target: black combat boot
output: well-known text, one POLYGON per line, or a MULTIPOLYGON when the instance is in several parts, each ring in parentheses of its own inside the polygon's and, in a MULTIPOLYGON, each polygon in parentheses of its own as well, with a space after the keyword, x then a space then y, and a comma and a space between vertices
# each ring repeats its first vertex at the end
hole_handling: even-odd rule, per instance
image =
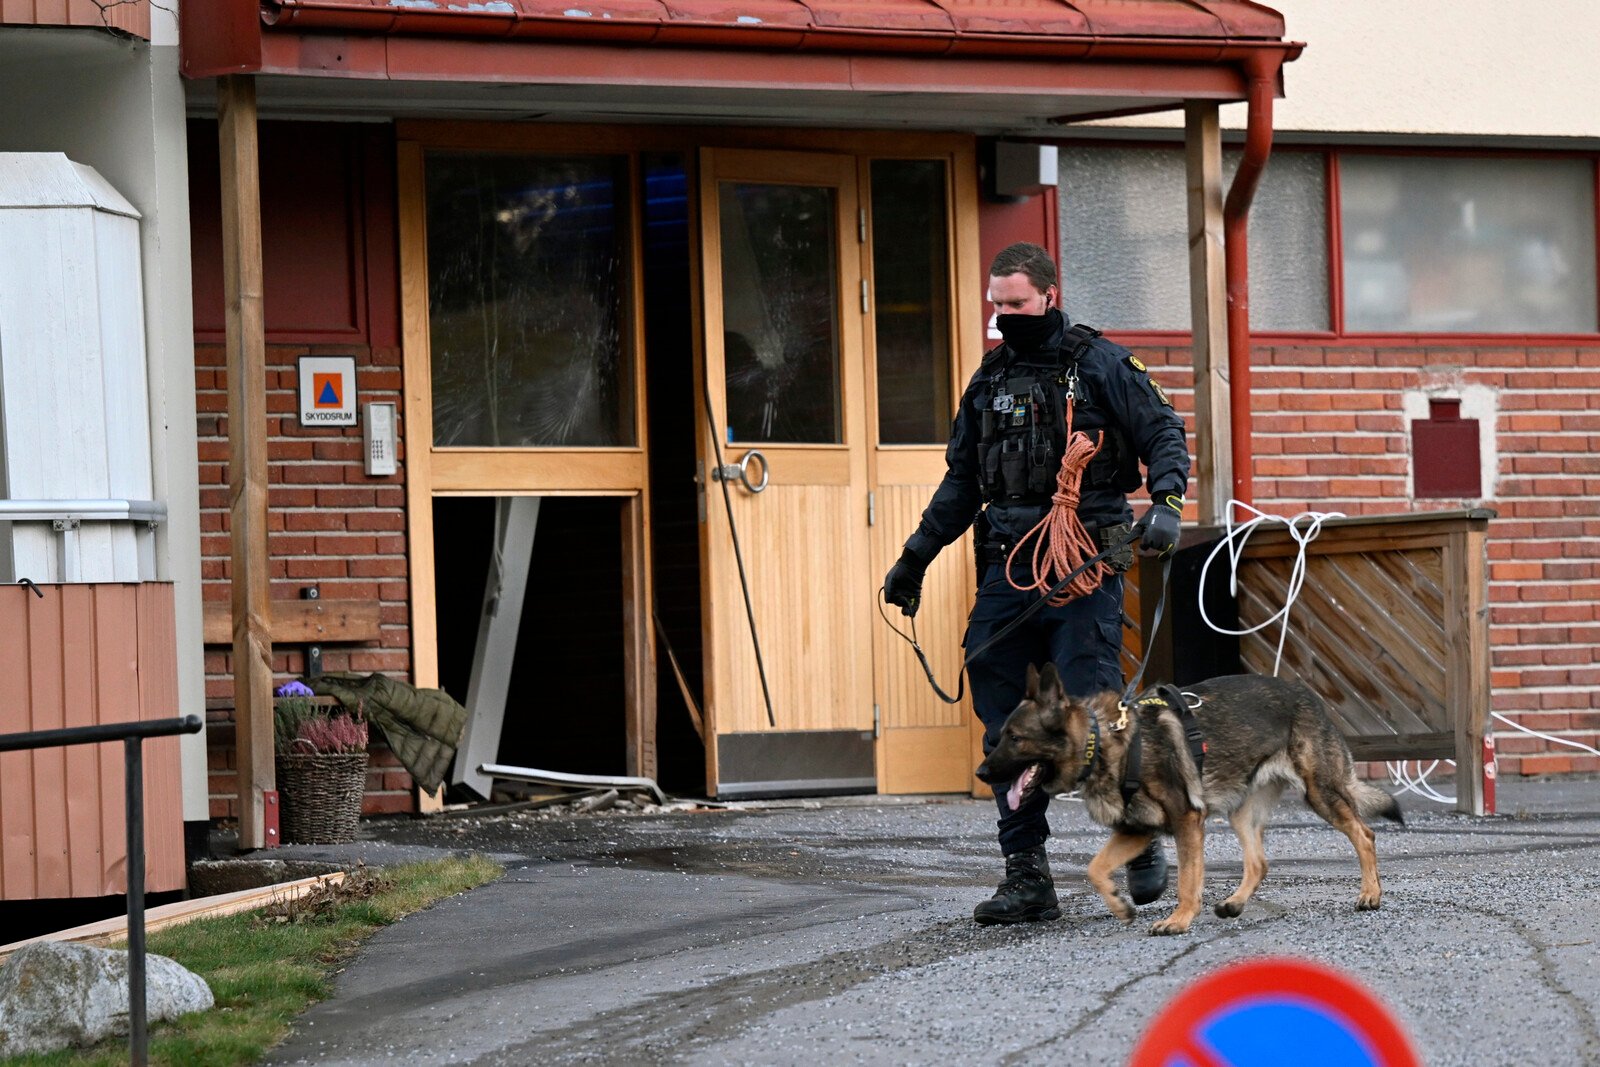
POLYGON ((1159 838, 1152 838, 1145 850, 1126 865, 1128 888, 1134 904, 1141 905, 1150 903, 1161 897, 1168 885, 1168 870, 1165 856, 1159 838))
POLYGON ((1006 875, 992 898, 977 905, 974 911, 974 920, 983 925, 1015 923, 1059 919, 1060 911, 1043 844, 1006 856, 1006 875))

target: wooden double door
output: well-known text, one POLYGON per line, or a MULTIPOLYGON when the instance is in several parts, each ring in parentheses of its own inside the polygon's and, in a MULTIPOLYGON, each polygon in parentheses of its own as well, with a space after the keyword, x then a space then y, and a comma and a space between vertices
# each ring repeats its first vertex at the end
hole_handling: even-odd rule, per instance
MULTIPOLYGON (((973 138, 945 135, 724 129, 516 126, 410 121, 399 127, 406 448, 415 679, 439 684, 433 500, 445 496, 612 498, 621 501, 626 771, 654 775, 656 659, 653 501, 691 442, 650 438, 662 374, 694 377, 693 458, 698 461, 700 610, 707 790, 725 796, 834 791, 949 792, 969 789, 974 750, 970 708, 939 703, 909 649, 877 616, 878 587, 940 479, 953 405, 981 356, 983 314, 973 138), (680 254, 688 261, 692 359, 678 333, 652 351, 646 293, 680 254)), ((965 541, 943 553, 928 575, 918 633, 942 679, 954 679, 972 586, 970 552, 965 541)), ((664 424, 682 433, 681 407, 664 424)))
MULTIPOLYGON (((980 345, 969 158, 959 152, 929 156, 709 148, 699 153, 699 235, 703 336, 701 372, 702 570, 709 790, 726 797, 836 791, 953 792, 970 788, 973 749, 970 707, 944 705, 933 696, 910 649, 878 616, 879 585, 942 475, 950 415, 980 345)), ((918 634, 942 677, 953 684, 972 585, 970 548, 965 540, 943 553, 928 575, 918 634)))

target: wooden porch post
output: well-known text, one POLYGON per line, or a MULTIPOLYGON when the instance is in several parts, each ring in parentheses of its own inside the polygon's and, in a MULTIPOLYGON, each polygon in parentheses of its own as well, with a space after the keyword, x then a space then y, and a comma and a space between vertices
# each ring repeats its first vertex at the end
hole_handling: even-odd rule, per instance
POLYGON ((219 79, 219 121, 227 360, 233 662, 241 848, 258 848, 277 843, 264 836, 264 793, 275 789, 270 613, 267 536, 268 493, 262 255, 255 85, 250 75, 228 75, 219 79))
POLYGON ((1203 525, 1219 525, 1226 521, 1227 503, 1232 494, 1231 431, 1227 369, 1226 279, 1224 265, 1223 203, 1219 109, 1215 102, 1189 102, 1185 111, 1192 326, 1199 522, 1203 525))

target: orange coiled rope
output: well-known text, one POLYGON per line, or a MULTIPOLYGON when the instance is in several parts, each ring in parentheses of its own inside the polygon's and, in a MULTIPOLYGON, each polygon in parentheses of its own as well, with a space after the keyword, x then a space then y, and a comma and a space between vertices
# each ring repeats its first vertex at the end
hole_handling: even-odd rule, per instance
MULTIPOLYGON (((1042 595, 1099 551, 1077 514, 1082 479, 1088 464, 1103 446, 1103 431, 1094 442, 1084 432, 1074 432, 1072 427, 1074 403, 1069 394, 1065 419, 1067 443, 1057 476, 1057 490, 1052 496, 1052 507, 1041 520, 1019 540, 1007 559, 1006 578, 1017 590, 1038 590, 1042 595), (1032 584, 1020 584, 1011 577, 1012 564, 1018 554, 1036 534, 1038 539, 1032 548, 1032 584)), ((1095 591, 1113 570, 1103 560, 1087 568, 1047 603, 1051 606, 1060 606, 1095 591)))

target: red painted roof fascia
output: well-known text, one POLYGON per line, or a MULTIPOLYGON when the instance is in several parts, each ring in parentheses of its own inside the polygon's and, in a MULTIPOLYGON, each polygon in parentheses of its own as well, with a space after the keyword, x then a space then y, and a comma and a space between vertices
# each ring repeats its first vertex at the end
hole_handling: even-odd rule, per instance
POLYGON ((180 56, 180 70, 186 78, 201 78, 255 72, 262 66, 262 24, 258 0, 208 0, 204 3, 191 2, 178 4, 180 56))
POLYGON ((1284 60, 1293 59, 1300 47, 1282 42, 1283 20, 1267 9, 1233 0, 1124 0, 1114 5, 1102 0, 1017 0, 1001 5, 962 0, 606 0, 403 0, 266 0, 261 18, 271 29, 400 35, 533 38, 613 43, 727 47, 767 50, 814 50, 965 55, 1004 55, 1220 62, 1259 50, 1284 52, 1284 60))
POLYGON ((1275 11, 1244 0, 899 0, 212 0, 207 5, 184 4, 184 74, 194 78, 262 69, 262 33, 295 35, 310 44, 320 33, 353 34, 378 42, 388 36, 588 42, 593 44, 870 54, 1197 63, 1227 63, 1268 52, 1279 63, 1297 58, 1303 46, 1282 40, 1283 20, 1275 11))

